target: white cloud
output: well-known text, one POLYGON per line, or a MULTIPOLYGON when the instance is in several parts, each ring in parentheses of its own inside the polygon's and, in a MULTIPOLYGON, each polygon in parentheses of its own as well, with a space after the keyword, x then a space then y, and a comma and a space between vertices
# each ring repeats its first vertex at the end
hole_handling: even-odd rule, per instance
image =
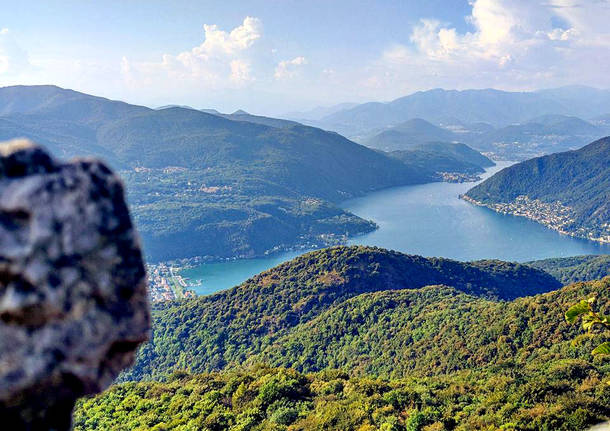
POLYGON ((240 25, 229 31, 222 30, 216 25, 204 24, 204 39, 202 43, 189 50, 175 54, 164 54, 159 62, 134 62, 124 57, 121 61, 121 68, 125 81, 132 86, 156 86, 168 79, 173 80, 181 85, 186 85, 200 89, 215 89, 239 87, 255 80, 251 65, 254 55, 251 51, 253 46, 262 36, 262 22, 256 17, 246 17, 240 25))
POLYGON ((232 56, 251 47, 255 41, 259 39, 262 35, 262 23, 258 18, 250 17, 246 17, 241 25, 228 32, 219 29, 217 25, 204 25, 204 29, 205 39, 203 43, 189 51, 180 53, 176 58, 186 65, 198 61, 206 61, 215 56, 232 56))
POLYGON ((544 2, 525 0, 473 0, 471 14, 465 19, 472 27, 472 31, 460 32, 453 26, 443 23, 436 19, 422 19, 410 31, 410 44, 397 44, 387 47, 380 58, 370 69, 369 76, 363 77, 362 82, 404 92, 417 89, 442 86, 452 88, 481 87, 499 87, 509 89, 523 89, 577 83, 610 87, 610 77, 599 72, 610 68, 610 29, 607 25, 610 15, 610 0, 551 0, 544 2))
POLYGON ((302 56, 298 56, 291 60, 287 60, 281 61, 277 64, 274 75, 275 79, 285 79, 294 77, 297 73, 299 67, 307 64, 306 58, 302 56))
POLYGON ((578 37, 579 33, 576 29, 572 28, 566 30, 559 28, 554 28, 551 32, 546 33, 549 39, 555 41, 564 41, 573 40, 578 37))
POLYGON ((230 80, 239 85, 245 84, 254 80, 251 76, 251 69, 249 64, 243 61, 239 60, 232 60, 230 64, 231 71, 230 80))

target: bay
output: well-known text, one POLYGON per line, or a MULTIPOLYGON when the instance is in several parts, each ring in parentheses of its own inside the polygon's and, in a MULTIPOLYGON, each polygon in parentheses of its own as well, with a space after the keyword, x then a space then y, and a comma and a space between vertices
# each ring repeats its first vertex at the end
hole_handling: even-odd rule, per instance
MULTIPOLYGON (((610 246, 563 235, 525 218, 501 214, 465 202, 458 197, 477 183, 437 183, 391 188, 344 202, 342 207, 361 217, 375 221, 379 227, 376 231, 349 240, 349 245, 366 245, 383 247, 411 254, 444 257, 465 261, 490 258, 520 262, 551 257, 562 257, 587 254, 610 254, 610 246)), ((295 257, 304 251, 283 253, 264 258, 235 260, 218 263, 208 263, 184 270, 181 274, 188 278, 194 290, 199 294, 208 294, 234 286, 256 274, 295 257)), ((509 162, 497 162, 496 166, 489 168, 482 177, 486 178, 513 163, 509 162)))

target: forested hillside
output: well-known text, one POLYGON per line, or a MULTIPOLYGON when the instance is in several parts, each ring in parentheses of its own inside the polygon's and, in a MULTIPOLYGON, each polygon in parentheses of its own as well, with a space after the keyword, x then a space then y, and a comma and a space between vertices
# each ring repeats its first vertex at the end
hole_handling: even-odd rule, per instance
MULTIPOLYGON (((602 281, 575 284, 553 292, 507 302, 495 302, 441 286, 365 293, 331 307, 311 321, 297 326, 289 335, 268 346, 264 355, 255 356, 250 362, 269 360, 300 369, 323 370, 313 374, 303 374, 293 369, 237 365, 236 369, 229 372, 195 375, 177 371, 163 383, 153 382, 123 383, 94 398, 82 400, 75 411, 75 430, 153 429, 158 430, 316 430, 357 431, 381 429, 398 431, 425 430, 562 430, 579 431, 610 417, 610 362, 590 357, 591 348, 604 337, 578 337, 575 345, 571 340, 579 335, 580 329, 565 322, 563 315, 567 307, 592 294, 607 298, 610 293, 610 277, 602 281)), ((253 350, 265 345, 269 334, 251 324, 247 326, 258 334, 257 338, 241 341, 251 343, 253 350)), ((180 332, 206 332, 206 326, 197 326, 198 317, 183 320, 180 332)), ((232 336, 233 330, 217 331, 216 342, 232 336)), ((197 368, 192 362, 185 361, 178 368, 197 368)), ((172 331, 157 327, 156 332, 171 336, 172 331)), ((216 308, 218 319, 229 317, 216 308)), ((273 324, 274 314, 269 314, 268 324, 273 324)))
POLYGON ((523 265, 498 261, 483 261, 463 263, 446 259, 424 258, 370 247, 335 247, 306 254, 256 276, 239 286, 217 294, 183 302, 161 304, 154 310, 155 322, 151 340, 139 353, 136 365, 124 377, 130 379, 160 376, 172 370, 187 367, 195 371, 209 371, 232 367, 263 351, 281 337, 350 299, 362 294, 393 290, 416 289, 424 286, 444 284, 468 294, 491 299, 510 299, 557 289, 562 285, 545 272, 523 265))
POLYGON ((457 143, 435 142, 429 142, 424 144, 411 146, 406 150, 399 150, 390 152, 389 155, 411 165, 417 166, 423 169, 429 169, 429 167, 434 166, 437 172, 444 172, 474 174, 483 173, 486 168, 496 165, 491 160, 464 144, 457 143))
POLYGON ((531 218, 561 232, 585 238, 606 242, 610 241, 610 138, 603 138, 578 150, 553 154, 529 160, 504 169, 467 192, 465 196, 470 201, 487 206, 497 211, 521 215, 531 218))
POLYGON ((526 262, 526 264, 543 270, 553 276, 565 285, 581 281, 586 281, 600 279, 610 275, 610 255, 586 255, 584 256, 578 256, 563 258, 553 258, 529 262, 526 262))
MULTIPOLYGON (((574 351, 569 342, 579 331, 579 327, 571 327, 563 321, 563 311, 578 299, 570 289, 515 300, 509 303, 489 301, 457 292, 453 289, 430 285, 422 289, 380 292, 360 295, 329 309, 310 321, 294 328, 288 335, 281 337, 251 361, 291 367, 305 371, 317 371, 329 368, 341 368, 360 375, 372 374, 393 378, 415 375, 449 374, 457 370, 472 369, 508 362, 525 364, 545 355, 556 355, 566 358, 574 351)), ((599 293, 603 297, 608 297, 610 284, 607 279, 599 293)))

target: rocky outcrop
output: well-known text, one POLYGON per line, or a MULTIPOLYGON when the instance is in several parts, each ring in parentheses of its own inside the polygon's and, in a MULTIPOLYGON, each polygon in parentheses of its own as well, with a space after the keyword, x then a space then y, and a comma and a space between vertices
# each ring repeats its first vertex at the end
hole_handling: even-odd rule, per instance
POLYGON ((68 163, 59 163, 38 147, 26 141, 14 141, 0 145, 0 417, 2 429, 21 430, 64 430, 70 428, 71 412, 77 397, 101 391, 111 383, 121 370, 132 363, 137 346, 147 339, 150 321, 145 272, 138 240, 130 219, 120 180, 101 162, 93 160, 78 160, 68 163))

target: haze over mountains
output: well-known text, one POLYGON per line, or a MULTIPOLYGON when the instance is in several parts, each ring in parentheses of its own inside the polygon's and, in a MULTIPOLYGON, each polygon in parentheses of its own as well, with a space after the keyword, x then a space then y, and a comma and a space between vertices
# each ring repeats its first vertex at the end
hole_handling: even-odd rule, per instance
POLYGON ((402 149, 401 146, 430 141, 462 142, 498 157, 510 160, 520 160, 554 152, 577 148, 610 133, 606 120, 610 104, 610 91, 584 87, 565 87, 531 92, 508 92, 490 89, 457 91, 438 89, 418 92, 386 103, 371 102, 340 110, 309 124, 335 131, 373 148, 402 149))
POLYGON ((607 114, 610 101, 610 90, 601 90, 588 87, 575 86, 531 92, 509 92, 492 89, 472 90, 450 90, 438 89, 417 92, 386 103, 370 102, 336 112, 321 119, 321 124, 338 127, 340 133, 342 127, 349 127, 353 133, 392 126, 413 118, 422 118, 435 123, 445 123, 455 121, 466 123, 484 122, 499 127, 526 121, 535 117, 552 114, 563 115, 572 115, 587 119, 607 114))

